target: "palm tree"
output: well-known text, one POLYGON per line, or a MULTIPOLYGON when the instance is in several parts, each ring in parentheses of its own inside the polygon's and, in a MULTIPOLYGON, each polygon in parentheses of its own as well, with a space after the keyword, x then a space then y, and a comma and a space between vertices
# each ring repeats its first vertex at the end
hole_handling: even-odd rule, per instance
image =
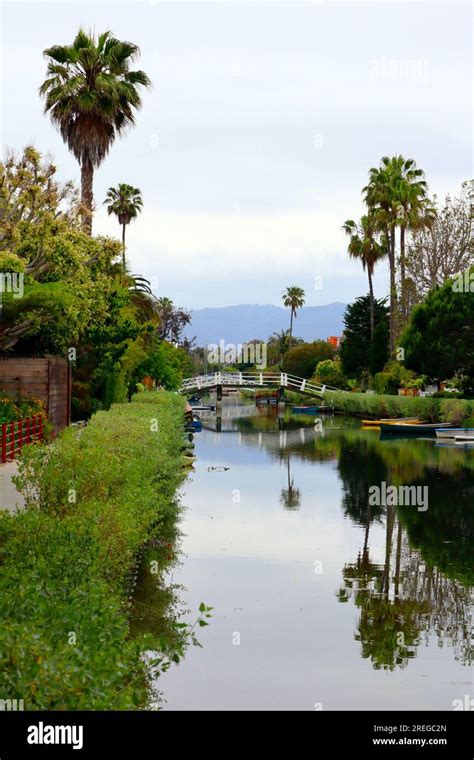
POLYGON ((274 348, 281 364, 283 356, 288 349, 289 330, 282 330, 279 332, 274 332, 270 337, 268 341, 268 347, 274 347, 274 348))
POLYGON ((398 332, 398 301, 396 281, 396 247, 395 230, 399 224, 401 200, 410 188, 411 197, 416 195, 420 198, 426 197, 426 184, 423 171, 417 168, 414 159, 405 159, 401 155, 390 158, 385 156, 381 160, 379 167, 370 169, 368 185, 363 190, 364 198, 371 212, 375 214, 379 229, 386 237, 390 271, 390 355, 393 356, 398 332))
POLYGON ((373 287, 373 277, 375 264, 387 254, 387 242, 383 235, 380 243, 377 239, 379 232, 379 226, 378 221, 375 215, 370 213, 362 217, 358 226, 353 220, 348 220, 344 223, 343 229, 350 238, 348 249, 349 256, 360 260, 364 269, 368 274, 370 303, 370 323, 371 339, 373 339, 375 324, 375 305, 373 287))
POLYGON ((142 209, 143 203, 142 195, 140 190, 129 185, 121 183, 117 188, 109 187, 105 202, 109 216, 114 213, 122 227, 123 265, 124 272, 126 269, 126 264, 125 253, 126 249, 125 242, 125 237, 126 227, 132 219, 136 218, 142 209))
POLYGON ((411 230, 415 231, 431 227, 436 217, 436 210, 426 196, 426 188, 418 183, 403 182, 399 184, 396 196, 397 224, 400 228, 400 283, 401 291, 400 295, 401 317, 403 325, 408 318, 408 307, 406 275, 405 267, 406 261, 405 253, 406 231, 411 230))
POLYGON ((130 66, 139 54, 139 48, 132 43, 120 41, 113 37, 109 30, 97 37, 80 29, 71 45, 55 45, 45 50, 44 55, 48 60, 47 77, 40 88, 40 94, 45 100, 44 110, 58 128, 63 139, 80 164, 81 170, 81 187, 82 219, 84 230, 90 234, 92 230, 93 184, 94 169, 100 166, 117 136, 121 136, 126 128, 135 124, 135 111, 141 107, 140 86, 148 87, 151 83, 146 73, 140 70, 130 70, 130 66))
POLYGON ((288 351, 290 350, 292 337, 293 323, 293 317, 297 317, 297 310, 303 306, 305 302, 305 293, 303 289, 297 286, 288 286, 283 295, 283 303, 285 307, 289 307, 291 309, 290 314, 290 324, 288 340, 288 351))

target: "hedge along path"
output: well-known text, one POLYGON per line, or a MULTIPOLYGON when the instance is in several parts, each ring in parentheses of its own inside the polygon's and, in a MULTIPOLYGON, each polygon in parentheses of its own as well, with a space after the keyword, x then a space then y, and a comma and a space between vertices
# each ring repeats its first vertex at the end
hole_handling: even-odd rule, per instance
POLYGON ((176 522, 180 511, 175 492, 182 480, 182 464, 184 400, 173 393, 157 393, 153 404, 133 403, 113 406, 110 411, 96 413, 81 434, 74 428, 65 429, 52 446, 34 445, 26 448, 20 464, 19 482, 26 499, 26 510, 14 515, 6 513, 0 516, 0 612, 2 623, 0 634, 0 699, 23 699, 25 710, 91 709, 95 710, 134 709, 147 706, 147 675, 142 657, 143 642, 128 638, 128 579, 141 547, 151 537, 157 537, 176 522))

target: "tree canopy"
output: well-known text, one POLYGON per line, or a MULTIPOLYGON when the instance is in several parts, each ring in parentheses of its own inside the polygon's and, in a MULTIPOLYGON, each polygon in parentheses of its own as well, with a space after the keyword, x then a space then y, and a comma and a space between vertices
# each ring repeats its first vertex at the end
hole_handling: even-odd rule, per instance
POLYGON ((352 304, 347 306, 344 316, 344 337, 339 350, 344 374, 349 378, 357 378, 365 371, 369 371, 373 374, 381 370, 388 359, 388 309, 384 300, 374 300, 374 317, 375 323, 374 338, 371 344, 371 310, 370 295, 358 297, 352 304))
POLYGON ((426 375, 438 382, 456 375, 462 379, 465 391, 474 394, 474 267, 470 267, 461 279, 461 286, 458 280, 448 280, 443 286, 430 291, 425 300, 414 309, 410 322, 401 339, 400 344, 405 350, 405 367, 426 375))

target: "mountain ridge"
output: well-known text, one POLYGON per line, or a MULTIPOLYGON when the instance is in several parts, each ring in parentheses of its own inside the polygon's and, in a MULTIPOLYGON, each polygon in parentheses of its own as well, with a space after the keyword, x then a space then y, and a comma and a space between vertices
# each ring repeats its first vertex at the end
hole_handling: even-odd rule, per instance
MULTIPOLYGON (((196 345, 201 346, 218 344, 220 340, 234 344, 244 343, 254 339, 265 341, 272 333, 289 328, 290 316, 289 309, 271 304, 237 304, 223 307, 206 307, 191 311, 192 322, 185 329, 183 335, 188 338, 196 337, 196 345)), ((309 341, 326 338, 332 335, 341 336, 343 328, 343 315, 347 305, 338 301, 320 306, 305 306, 299 309, 293 324, 293 336, 309 341)))

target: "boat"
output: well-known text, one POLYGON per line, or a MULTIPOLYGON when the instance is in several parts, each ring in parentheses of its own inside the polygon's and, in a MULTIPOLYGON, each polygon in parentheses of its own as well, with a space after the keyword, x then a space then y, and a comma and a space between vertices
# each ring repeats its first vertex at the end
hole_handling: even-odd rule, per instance
POLYGON ((185 426, 185 431, 188 432, 200 432, 202 429, 202 421, 196 416, 194 416, 192 421, 187 423, 185 426))
POLYGON ((440 429, 451 429, 453 426, 447 423, 439 424, 441 423, 421 423, 417 424, 409 423, 395 423, 382 423, 380 426, 381 433, 391 435, 425 435, 436 436, 436 431, 440 429))
POLYGON ((461 442, 474 442, 474 431, 470 432, 462 433, 460 435, 456 435, 455 437, 455 441, 456 443, 461 442))
POLYGON ((191 409, 192 408, 193 412, 200 412, 211 411, 211 412, 215 411, 216 407, 215 405, 202 405, 195 404, 197 405, 192 405, 191 409))
POLYGON ((474 440, 474 428, 456 428, 444 429, 438 427, 436 430, 436 436, 443 439, 448 438, 459 438, 465 440, 474 440))
POLYGON ((404 418, 387 418, 375 420, 362 419, 363 426, 368 427, 372 426, 376 427, 380 427, 381 424, 396 424, 400 423, 409 424, 420 424, 422 421, 415 417, 408 417, 404 418))
POLYGON ((314 414, 320 411, 322 407, 315 405, 303 405, 299 406, 292 406, 292 413, 309 414, 314 414))

